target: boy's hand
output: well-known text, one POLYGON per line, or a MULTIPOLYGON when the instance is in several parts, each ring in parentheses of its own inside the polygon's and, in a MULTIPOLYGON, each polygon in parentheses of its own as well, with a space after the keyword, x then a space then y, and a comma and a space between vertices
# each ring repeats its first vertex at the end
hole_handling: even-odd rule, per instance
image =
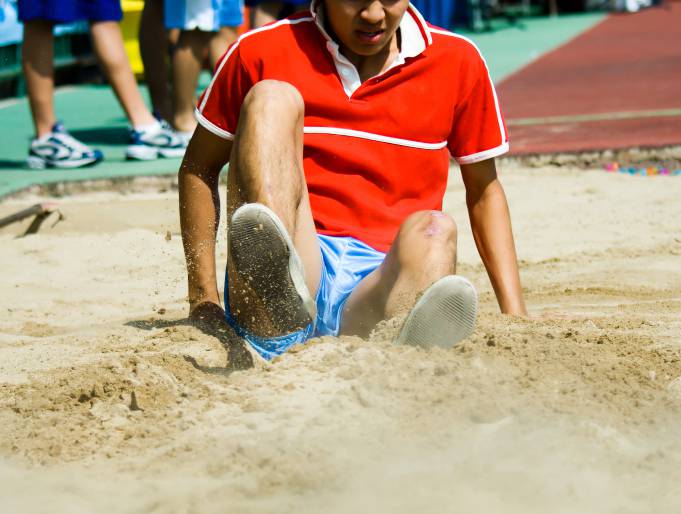
POLYGON ((498 179, 494 159, 489 159, 479 162, 460 166, 466 191, 466 198, 473 234, 478 251, 488 273, 502 313, 518 316, 527 315, 523 297, 508 205, 503 189, 498 179))
POLYGON ((225 320, 225 313, 221 306, 212 302, 202 302, 195 306, 190 312, 189 319, 192 323, 203 332, 208 335, 218 338, 227 351, 227 367, 231 369, 241 370, 250 368, 254 366, 253 358, 244 341, 234 333, 234 331, 225 320))

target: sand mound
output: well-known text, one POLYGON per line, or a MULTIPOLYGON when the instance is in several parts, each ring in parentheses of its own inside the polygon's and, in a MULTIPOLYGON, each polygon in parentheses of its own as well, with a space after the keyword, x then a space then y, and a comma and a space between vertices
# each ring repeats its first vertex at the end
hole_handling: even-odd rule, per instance
MULTIPOLYGON (((384 322, 368 340, 348 337, 317 339, 255 369, 228 373, 223 367, 227 355, 219 342, 186 324, 182 253, 171 194, 105 197, 121 219, 104 230, 67 224, 96 214, 102 195, 63 202, 67 220, 50 232, 18 240, 9 232, 0 235, 6 272, 0 282, 0 371, 0 496, 7 512, 127 512, 511 512, 673 512, 681 508, 681 444, 677 435, 681 414, 681 204, 681 179, 614 176, 596 172, 517 169, 504 178, 514 217, 527 300, 536 318, 525 321, 500 315, 466 229, 460 184, 452 183, 448 199, 462 231, 460 270, 480 288, 481 314, 475 334, 453 350, 415 348, 393 344, 401 320, 384 322), (169 216, 128 226, 152 205, 169 216)), ((218 258, 224 260, 224 240, 218 258)))

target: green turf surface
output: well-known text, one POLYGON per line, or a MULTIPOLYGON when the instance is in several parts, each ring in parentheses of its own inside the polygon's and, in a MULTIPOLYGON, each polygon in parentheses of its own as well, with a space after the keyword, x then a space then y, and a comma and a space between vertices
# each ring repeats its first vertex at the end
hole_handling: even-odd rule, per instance
POLYGON ((0 108, 2 144, 0 155, 0 197, 35 184, 45 184, 58 182, 105 179, 134 176, 145 176, 176 173, 179 166, 180 159, 162 159, 148 162, 126 161, 124 156, 127 140, 127 121, 109 86, 95 86, 90 85, 66 88, 57 92, 55 100, 57 114, 74 137, 92 146, 102 149, 106 159, 96 166, 72 170, 31 170, 23 167, 33 129, 27 100, 24 98, 0 108))
MULTIPOLYGON (((27 100, 23 98, 3 103, 0 107, 0 198, 33 185, 59 182, 104 179, 136 176, 169 175, 176 173, 179 166, 179 159, 164 159, 148 162, 127 162, 124 158, 127 135, 127 122, 109 86, 86 85, 61 89, 55 95, 56 111, 73 135, 88 144, 102 149, 106 159, 97 166, 75 170, 30 170, 23 167, 33 129, 27 100)), ((533 18, 522 20, 515 26, 497 22, 494 32, 464 34, 474 40, 486 57, 493 79, 497 82, 544 53, 564 43, 595 24, 605 16, 600 13, 592 14, 570 15, 553 18, 533 18)), ((202 86, 207 84, 206 78, 202 77, 202 86)))

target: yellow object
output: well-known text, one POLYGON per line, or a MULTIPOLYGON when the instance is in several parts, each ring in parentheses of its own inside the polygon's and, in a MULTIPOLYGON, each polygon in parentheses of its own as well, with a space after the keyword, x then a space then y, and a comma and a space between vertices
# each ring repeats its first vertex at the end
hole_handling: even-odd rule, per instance
POLYGON ((144 70, 139 49, 138 35, 141 16, 144 5, 144 0, 123 0, 121 4, 123 12, 123 17, 121 23, 121 28, 124 41, 124 47, 132 68, 133 73, 139 78, 143 78, 144 70))

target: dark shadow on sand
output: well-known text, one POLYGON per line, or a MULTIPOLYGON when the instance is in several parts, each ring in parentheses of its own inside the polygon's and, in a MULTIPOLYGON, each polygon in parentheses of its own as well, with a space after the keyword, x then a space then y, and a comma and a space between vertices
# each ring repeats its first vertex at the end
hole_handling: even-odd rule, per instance
POLYGON ((167 328, 179 326, 191 326, 194 324, 187 318, 178 319, 174 320, 155 319, 134 320, 126 322, 125 325, 131 327, 147 331, 157 329, 167 328))
POLYGON ((152 318, 151 319, 131 320, 123 325, 147 331, 182 326, 193 326, 206 335, 217 339, 227 351, 226 367, 208 367, 199 365, 193 357, 184 356, 196 369, 207 373, 224 375, 235 371, 253 368, 253 359, 244 341, 234 333, 233 329, 223 320, 217 322, 213 320, 207 321, 193 321, 188 318, 169 320, 152 318))
POLYGON ((191 364, 195 369, 204 373, 209 374, 223 376, 230 376, 233 372, 243 370, 235 366, 230 366, 228 363, 226 367, 222 367, 204 366, 199 364, 193 356, 183 355, 184 360, 191 364))

